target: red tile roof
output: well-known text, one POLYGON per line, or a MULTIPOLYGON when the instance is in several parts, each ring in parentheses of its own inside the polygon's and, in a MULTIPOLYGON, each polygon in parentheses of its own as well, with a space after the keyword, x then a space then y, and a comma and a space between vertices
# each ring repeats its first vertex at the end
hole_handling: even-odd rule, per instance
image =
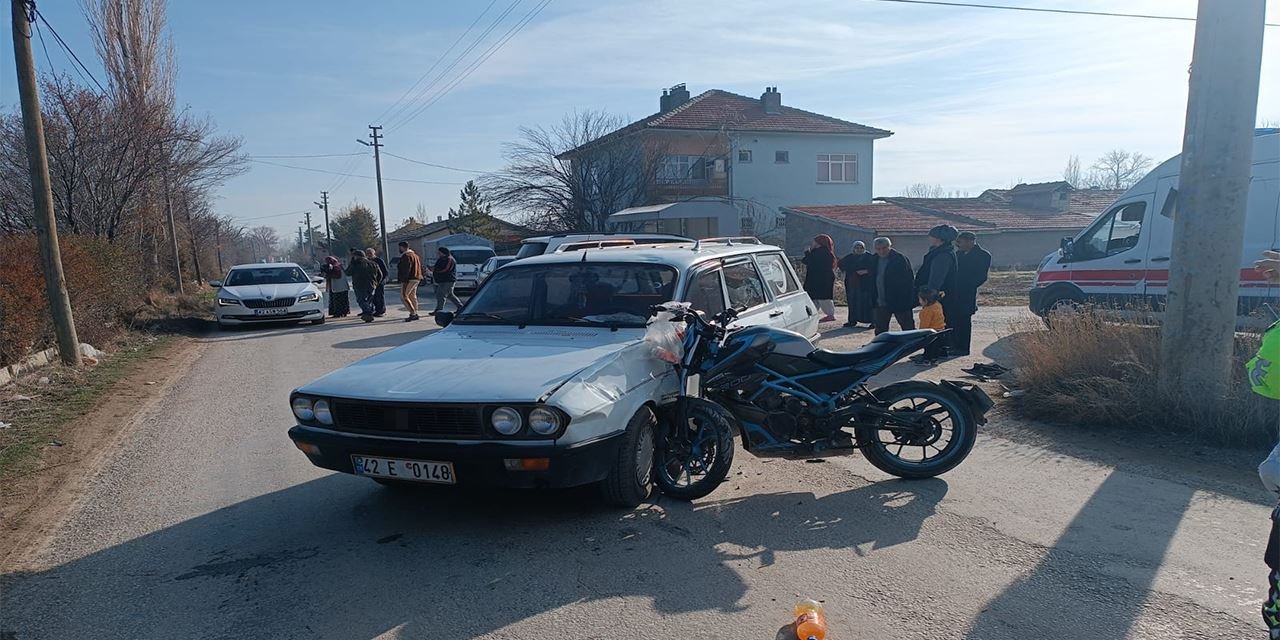
POLYGON ((779 113, 766 113, 759 99, 713 88, 668 111, 651 115, 564 153, 557 157, 566 157, 602 143, 645 129, 674 130, 768 132, 861 135, 883 138, 890 136, 892 132, 783 105, 779 113))
POLYGON ((950 224, 961 230, 1075 230, 1085 227, 1124 191, 1115 190, 1086 189, 1071 191, 1068 211, 1059 211, 1018 206, 982 198, 880 198, 877 203, 865 205, 805 206, 786 207, 790 211, 820 217, 877 233, 902 233, 925 232, 938 224, 950 224))

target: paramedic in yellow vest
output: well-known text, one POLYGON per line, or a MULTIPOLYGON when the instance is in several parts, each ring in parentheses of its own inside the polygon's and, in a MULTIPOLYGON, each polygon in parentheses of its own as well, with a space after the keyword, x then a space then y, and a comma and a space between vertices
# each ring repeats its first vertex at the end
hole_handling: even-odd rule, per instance
MULTIPOLYGON (((1263 618, 1273 640, 1280 640, 1280 503, 1272 515, 1272 527, 1264 558, 1269 569, 1268 584, 1268 595, 1262 610, 1263 618)), ((1280 443, 1259 466, 1259 475, 1264 486, 1276 495, 1280 502, 1280 443)), ((1263 258, 1255 263, 1255 269, 1264 274, 1270 283, 1280 283, 1280 252, 1265 250, 1263 258)), ((1274 325, 1269 331, 1276 330, 1274 325)), ((1253 387, 1258 391, 1258 384, 1253 387)))

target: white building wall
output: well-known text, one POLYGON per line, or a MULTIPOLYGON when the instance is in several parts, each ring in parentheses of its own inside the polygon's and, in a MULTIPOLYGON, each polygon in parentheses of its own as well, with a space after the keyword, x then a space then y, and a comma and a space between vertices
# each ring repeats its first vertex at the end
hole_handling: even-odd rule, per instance
POLYGON ((819 134, 738 133, 733 135, 729 157, 731 194, 734 198, 753 202, 763 210, 776 214, 780 207, 787 206, 834 204, 868 204, 872 202, 873 138, 866 136, 819 134), (857 183, 819 183, 817 161, 819 154, 855 154, 858 160, 857 183), (751 150, 753 159, 748 163, 739 162, 739 150, 751 150), (775 159, 777 151, 787 151, 789 162, 779 164, 775 159))

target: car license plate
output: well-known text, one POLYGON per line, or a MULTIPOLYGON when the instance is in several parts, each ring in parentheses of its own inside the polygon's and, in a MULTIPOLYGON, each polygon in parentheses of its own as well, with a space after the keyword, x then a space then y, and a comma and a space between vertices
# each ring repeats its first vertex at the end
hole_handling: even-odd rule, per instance
POLYGON ((283 315, 288 313, 288 308, 280 307, 276 308, 254 309, 254 315, 260 316, 277 315, 283 315))
POLYGON ((457 484, 452 464, 447 462, 415 460, 393 459, 356 455, 351 455, 355 475, 382 478, 444 484, 457 484))

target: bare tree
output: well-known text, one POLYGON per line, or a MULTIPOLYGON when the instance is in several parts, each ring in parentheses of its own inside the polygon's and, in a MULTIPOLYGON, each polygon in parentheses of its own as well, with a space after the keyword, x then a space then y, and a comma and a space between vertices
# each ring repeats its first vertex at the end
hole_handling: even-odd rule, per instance
POLYGON ((1070 155, 1062 174, 1062 178, 1073 187, 1079 188, 1084 186, 1081 166, 1079 157, 1076 155, 1070 155))
POLYGON ((1130 152, 1120 149, 1107 152, 1092 165, 1086 180, 1087 186, 1108 189, 1126 189, 1136 183, 1144 176, 1153 163, 1152 159, 1138 152, 1130 152))
POLYGON ((941 185, 924 183, 915 183, 905 187, 902 191, 902 197, 915 198, 940 198, 945 197, 947 192, 941 185))
POLYGON ((254 245, 253 248, 255 254, 255 258, 262 259, 266 259, 278 251, 280 240, 279 236, 276 230, 272 227, 264 225, 252 228, 249 232, 248 236, 254 245))
POLYGON ((508 165, 502 171, 482 177, 480 183, 493 205, 522 215, 525 224, 536 229, 562 231, 602 231, 609 215, 619 210, 645 203, 650 186, 653 182, 661 152, 655 144, 642 142, 639 137, 626 135, 600 140, 626 124, 620 119, 594 110, 566 115, 561 122, 550 127, 520 128, 521 140, 508 145, 505 152, 508 165))

